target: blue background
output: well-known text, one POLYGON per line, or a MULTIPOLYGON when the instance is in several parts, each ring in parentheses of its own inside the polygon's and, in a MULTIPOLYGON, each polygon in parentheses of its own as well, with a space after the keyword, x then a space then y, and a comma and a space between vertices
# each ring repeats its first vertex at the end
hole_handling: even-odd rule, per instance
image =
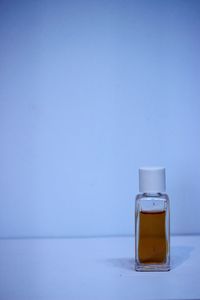
POLYGON ((134 198, 138 190, 138 168, 142 165, 164 165, 167 171, 167 187, 171 202, 171 229, 173 233, 200 233, 200 117, 200 1, 74 1, 0 1, 0 237, 74 236, 123 235, 133 234, 134 218, 134 198))

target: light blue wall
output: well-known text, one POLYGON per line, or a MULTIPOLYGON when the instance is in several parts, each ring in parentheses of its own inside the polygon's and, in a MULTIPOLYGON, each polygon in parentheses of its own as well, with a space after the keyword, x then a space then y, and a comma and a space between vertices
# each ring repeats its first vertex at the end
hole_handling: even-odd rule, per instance
POLYGON ((67 236, 132 234, 134 221, 134 196, 138 190, 138 178, 137 170, 140 165, 166 165, 168 191, 171 197, 171 227, 173 233, 200 233, 200 32, 200 1, 58 1, 54 1, 0 1, 0 236, 67 236))

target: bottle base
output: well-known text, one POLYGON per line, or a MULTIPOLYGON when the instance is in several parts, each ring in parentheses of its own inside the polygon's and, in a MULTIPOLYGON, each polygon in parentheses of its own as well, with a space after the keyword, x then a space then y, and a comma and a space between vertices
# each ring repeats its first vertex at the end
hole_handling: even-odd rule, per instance
POLYGON ((139 265, 136 261, 135 265, 135 269, 136 271, 145 272, 161 272, 170 271, 170 265, 168 264, 144 264, 140 263, 139 265))

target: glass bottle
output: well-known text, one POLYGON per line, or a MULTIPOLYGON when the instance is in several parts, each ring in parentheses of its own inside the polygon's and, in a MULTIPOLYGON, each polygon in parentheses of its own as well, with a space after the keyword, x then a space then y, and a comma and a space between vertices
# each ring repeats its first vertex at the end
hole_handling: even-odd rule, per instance
POLYGON ((165 192, 165 168, 159 167, 145 167, 139 169, 139 188, 140 194, 136 195, 135 210, 135 267, 136 271, 170 271, 170 219, 169 200, 168 196, 165 192))

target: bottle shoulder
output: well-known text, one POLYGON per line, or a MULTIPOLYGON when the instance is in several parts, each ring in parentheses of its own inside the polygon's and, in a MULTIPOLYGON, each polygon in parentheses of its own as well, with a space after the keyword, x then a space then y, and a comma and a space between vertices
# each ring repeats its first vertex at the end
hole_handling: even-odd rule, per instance
POLYGON ((168 195, 165 193, 161 194, 161 193, 157 194, 139 194, 136 196, 135 207, 136 212, 141 211, 161 211, 165 210, 169 212, 170 204, 168 195))

